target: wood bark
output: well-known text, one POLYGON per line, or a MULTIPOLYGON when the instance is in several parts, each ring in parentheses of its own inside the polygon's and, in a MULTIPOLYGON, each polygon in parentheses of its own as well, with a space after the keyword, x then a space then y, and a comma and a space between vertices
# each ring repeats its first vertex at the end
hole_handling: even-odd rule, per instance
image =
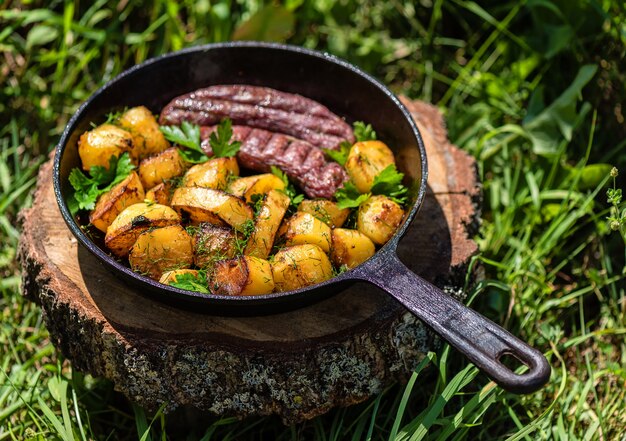
MULTIPOLYGON (((63 221, 54 198, 50 161, 41 167, 32 208, 23 211, 19 258, 23 268, 23 294, 41 306, 51 338, 76 369, 109 379, 129 399, 149 409, 154 409, 167 402, 167 409, 189 408, 221 415, 247 416, 277 414, 288 424, 323 414, 334 406, 344 406, 363 401, 395 381, 404 381, 426 352, 435 348, 437 340, 430 331, 389 296, 371 286, 359 283, 331 298, 295 311, 264 317, 224 317, 203 315, 156 302, 130 288, 115 277, 78 243, 63 221)), ((460 298, 469 261, 478 249, 471 238, 478 227, 480 192, 474 159, 449 143, 442 117, 437 109, 425 103, 403 99, 423 134, 429 161, 429 190, 422 209, 399 247, 398 255, 412 270, 437 284, 452 295, 460 298)))

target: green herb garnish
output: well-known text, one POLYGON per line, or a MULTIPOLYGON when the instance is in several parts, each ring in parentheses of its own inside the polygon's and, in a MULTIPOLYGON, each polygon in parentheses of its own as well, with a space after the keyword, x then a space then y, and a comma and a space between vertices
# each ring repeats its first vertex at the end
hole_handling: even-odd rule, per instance
POLYGON ((337 150, 322 148, 323 151, 329 158, 338 163, 342 166, 345 166, 352 145, 349 141, 344 141, 340 143, 339 150, 337 150))
POLYGON ((217 130, 211 134, 209 140, 211 148, 215 157, 232 157, 236 155, 241 146, 241 142, 237 141, 230 142, 233 134, 232 127, 232 121, 228 118, 224 118, 217 127, 217 130))
POLYGON ((99 196, 109 191, 111 188, 125 179, 135 167, 132 163, 129 154, 126 152, 118 157, 114 156, 110 156, 108 169, 102 166, 92 166, 89 171, 90 177, 84 174, 79 168, 75 168, 70 172, 69 181, 75 191, 68 201, 68 207, 73 216, 80 210, 89 210, 93 209, 99 196))
POLYGON ((377 140, 377 135, 372 126, 361 121, 356 121, 353 125, 355 138, 357 142, 367 141, 372 140, 377 140))
POLYGON ((178 151, 182 158, 187 162, 196 164, 206 162, 209 158, 205 152, 201 149, 200 128, 198 125, 191 123, 187 121, 183 121, 180 126, 160 126, 161 131, 167 140, 176 144, 179 146, 178 151))
POLYGON ((170 286, 173 286, 182 289, 203 293, 209 294, 208 284, 206 272, 201 269, 196 275, 192 273, 187 273, 177 274, 173 282, 168 282, 170 286))
POLYGON ((402 181, 404 174, 398 171, 395 166, 392 164, 383 169, 374 179, 371 189, 372 194, 379 195, 385 195, 399 204, 403 206, 406 202, 408 188, 402 184, 402 181))
POLYGON ((275 166, 271 166, 271 171, 274 175, 278 177, 283 181, 285 185, 285 189, 281 190, 290 198, 290 206, 297 207, 304 199, 304 194, 298 194, 294 186, 290 182, 286 174, 279 168, 275 166))
POLYGON ((342 209, 347 208, 355 208, 357 207, 371 196, 371 193, 361 194, 356 187, 351 181, 347 181, 344 186, 340 188, 335 192, 334 196, 337 201, 337 206, 342 209))

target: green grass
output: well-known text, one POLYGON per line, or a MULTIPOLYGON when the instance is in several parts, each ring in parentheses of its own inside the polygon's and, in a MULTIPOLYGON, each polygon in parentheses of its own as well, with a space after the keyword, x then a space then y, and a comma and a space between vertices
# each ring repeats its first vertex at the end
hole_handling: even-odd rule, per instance
POLYGON ((447 1, 289 0, 282 6, 265 6, 257 0, 205 1, 99 2, 4 2, 0 14, 0 309, 0 440, 13 439, 310 439, 320 440, 619 439, 626 424, 626 274, 624 202, 608 203, 605 191, 624 182, 608 176, 613 165, 626 174, 626 133, 622 105, 625 100, 623 61, 626 50, 626 8, 619 2, 604 0, 553 1, 447 1), (285 427, 275 418, 236 420, 217 418, 196 429, 177 430, 168 414, 149 415, 114 392, 108 382, 75 372, 51 344, 37 307, 19 296, 20 273, 15 258, 18 237, 17 212, 29 203, 37 168, 53 147, 70 115, 95 89, 127 67, 155 55, 196 44, 235 38, 279 40, 330 51, 377 75, 395 91, 436 103, 445 114, 452 141, 476 157, 484 187, 483 223, 477 239, 481 252, 472 263, 483 267, 485 278, 467 287, 472 306, 545 352, 554 370, 549 385, 535 394, 519 396, 503 392, 447 346, 437 355, 430 353, 406 386, 395 386, 361 405, 339 409, 300 425, 285 427))

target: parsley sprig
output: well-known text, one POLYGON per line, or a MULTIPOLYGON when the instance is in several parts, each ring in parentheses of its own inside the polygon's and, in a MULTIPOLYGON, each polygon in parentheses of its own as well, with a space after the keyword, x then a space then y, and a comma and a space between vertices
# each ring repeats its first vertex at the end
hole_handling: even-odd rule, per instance
POLYGON ((339 208, 356 208, 372 195, 383 195, 388 197, 400 205, 406 204, 408 188, 401 183, 404 175, 396 169, 395 165, 391 164, 384 169, 375 177, 369 193, 361 194, 353 183, 349 181, 336 191, 334 196, 337 201, 339 208))
POLYGON ((99 196, 107 192, 116 185, 125 179, 135 167, 132 163, 129 154, 126 152, 118 157, 114 156, 110 156, 108 169, 102 166, 94 166, 89 169, 89 176, 85 175, 79 168, 75 168, 71 171, 68 179, 74 190, 74 194, 70 196, 68 203, 68 207, 73 216, 80 210, 89 210, 93 209, 99 196))
POLYGON ((196 275, 192 273, 186 273, 180 274, 176 276, 174 281, 170 282, 169 281, 169 285, 182 289, 208 294, 210 293, 208 286, 207 276, 206 271, 200 270, 196 275))
POLYGON ((349 208, 356 208, 370 197, 372 193, 361 194, 356 187, 355 184, 348 180, 344 185, 335 192, 334 196, 337 201, 337 204, 340 209, 349 208))
POLYGON ((377 140, 377 135, 371 124, 366 124, 361 121, 356 121, 353 125, 354 133, 356 141, 359 142, 373 140, 377 140))
MULTIPOLYGON (((322 148, 324 152, 329 158, 343 166, 345 166, 352 144, 346 140, 340 143, 338 150, 322 148)), ((377 140, 377 135, 372 126, 361 121, 357 121, 353 123, 353 129, 356 141, 359 142, 373 140, 377 140)))
POLYGON ((291 199, 290 206, 297 207, 304 199, 304 194, 298 194, 294 186, 290 182, 286 174, 279 168, 275 166, 271 166, 271 172, 278 177, 283 181, 285 185, 285 189, 282 191, 291 199))
POLYGON ((230 141, 233 135, 232 126, 232 121, 228 118, 224 118, 217 127, 217 130, 210 135, 209 141, 214 157, 232 157, 236 155, 241 146, 241 142, 237 141, 230 141))
POLYGON ((339 150, 328 149, 326 148, 322 148, 323 151, 329 158, 338 163, 343 167, 347 161, 348 157, 352 144, 347 141, 342 141, 339 146, 339 150))

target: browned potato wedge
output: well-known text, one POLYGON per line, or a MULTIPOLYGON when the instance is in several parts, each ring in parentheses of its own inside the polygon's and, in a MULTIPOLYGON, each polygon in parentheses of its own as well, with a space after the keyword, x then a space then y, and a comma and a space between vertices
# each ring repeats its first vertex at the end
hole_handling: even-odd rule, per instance
POLYGON ((322 249, 316 245, 306 244, 285 248, 276 253, 272 266, 272 271, 276 290, 281 292, 293 290, 322 282, 329 279, 333 276, 332 267, 330 261, 322 249))
POLYGON ((179 269, 175 270, 165 271, 160 278, 158 282, 168 285, 170 285, 176 282, 176 278, 181 275, 187 274, 191 274, 195 277, 198 277, 200 271, 191 269, 179 269))
POLYGON ((271 190, 284 190, 285 186, 284 181, 272 173, 265 174, 250 176, 237 179, 231 183, 228 189, 228 192, 236 196, 242 197, 246 199, 246 202, 252 202, 252 195, 263 195, 267 193, 271 190))
POLYGON ((369 192, 372 186, 375 177, 384 169, 388 166, 395 164, 393 152, 383 143, 379 141, 365 141, 354 144, 349 153, 345 166, 350 178, 360 192, 365 193, 369 192))
POLYGON ((306 244, 313 244, 319 246, 325 252, 329 252, 331 245, 331 228, 326 224, 309 213, 297 212, 286 222, 286 227, 284 233, 284 239, 287 246, 306 244))
POLYGON ((265 259, 268 257, 274 242, 275 236, 290 203, 290 198, 285 194, 277 190, 270 190, 266 196, 257 215, 255 222, 254 229, 248 241, 244 254, 265 259))
POLYGON ((180 225, 171 225, 165 227, 150 229, 140 234, 132 247, 129 256, 129 262, 132 269, 153 279, 159 280, 165 271, 188 268, 192 265, 193 261, 191 238, 184 228, 180 225))
POLYGON ((133 140, 134 147, 133 148, 134 156, 140 159, 161 152, 171 146, 159 129, 159 125, 154 116, 145 106, 140 106, 129 109, 122 114, 118 121, 119 125, 131 133, 133 140))
POLYGON ((234 257, 237 251, 235 234, 232 229, 218 226, 208 223, 202 223, 193 237, 194 263, 196 266, 210 271, 214 266, 216 262, 234 257))
POLYGON ((134 172, 130 172, 129 176, 106 193, 99 197, 89 217, 90 222, 99 230, 106 233, 108 227, 118 215, 122 211, 127 207, 136 203, 144 201, 145 197, 144 190, 138 175, 134 172))
POLYGON ((145 199, 155 202, 162 205, 169 205, 171 200, 172 192, 172 185, 171 181, 163 182, 158 184, 147 191, 145 195, 145 199))
POLYGON ((129 132, 111 124, 103 124, 82 134, 78 142, 78 150, 82 163, 83 170, 88 170, 94 166, 102 166, 108 169, 110 157, 114 156, 118 157, 125 152, 129 152, 132 157, 133 139, 129 132))
POLYGON ((355 267, 374 255, 375 251, 375 245, 367 236, 355 230, 339 228, 332 230, 332 240, 331 261, 338 267, 345 266, 350 269, 355 267))
POLYGON ((162 227, 180 223, 180 217, 174 210, 169 207, 158 204, 137 203, 126 208, 118 215, 107 229, 105 240, 105 245, 116 256, 123 257, 127 255, 140 234, 150 228, 157 227, 162 227))
POLYGON ((346 220, 350 213, 350 209, 347 208, 343 209, 339 208, 335 202, 327 200, 303 200, 298 207, 298 211, 308 213, 312 215, 333 228, 341 227, 346 220))
POLYGON ((183 185, 189 187, 193 186, 210 188, 221 190, 225 189, 231 176, 239 176, 239 168, 236 158, 231 157, 229 158, 215 158, 203 163, 192 166, 185 174, 183 178, 183 185))
POLYGON ((271 264, 266 260, 250 256, 241 256, 234 259, 219 262, 216 264, 212 280, 211 287, 215 294, 236 296, 239 295, 259 295, 271 293, 274 289, 274 284, 271 264))
POLYGON ((404 212, 402 208, 397 203, 383 195, 374 195, 360 205, 357 216, 357 229, 371 239, 376 245, 382 245, 388 241, 394 234, 396 230, 403 220, 404 212))
POLYGON ((253 210, 240 198, 231 195, 219 190, 199 187, 180 187, 175 190, 171 201, 171 205, 178 213, 187 213, 193 223, 198 224, 202 222, 207 222, 217 225, 222 225, 228 224, 239 231, 243 231, 247 223, 252 222, 254 215, 253 210))
POLYGON ((180 155, 177 148, 171 147, 153 156, 144 159, 140 162, 138 170, 141 180, 145 188, 151 188, 162 182, 181 175, 186 171, 187 164, 180 155))

